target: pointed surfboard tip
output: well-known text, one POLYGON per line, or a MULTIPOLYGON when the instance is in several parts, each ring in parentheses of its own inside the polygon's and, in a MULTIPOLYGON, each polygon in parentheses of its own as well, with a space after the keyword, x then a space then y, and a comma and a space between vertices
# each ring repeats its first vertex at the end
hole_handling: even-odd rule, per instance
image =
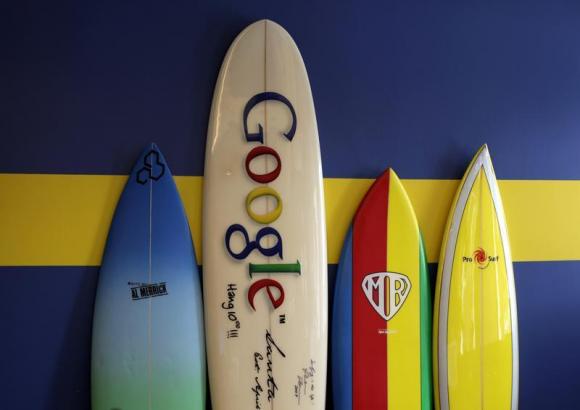
POLYGON ((484 164, 488 164, 492 170, 493 169, 489 152, 488 144, 483 144, 478 150, 470 162, 462 179, 465 180, 469 174, 473 172, 475 167, 478 169, 484 166, 484 164))
POLYGON ((388 173, 391 178, 394 178, 398 180, 400 179, 398 175, 393 168, 389 167, 385 170, 385 173, 388 173))
POLYGON ((150 143, 146 144, 142 150, 139 158, 138 161, 141 161, 141 158, 145 158, 148 154, 152 152, 156 152, 163 161, 164 157, 158 145, 154 142, 148 142, 150 143))
POLYGON ((397 177, 397 175, 393 169, 394 168, 388 167, 387 167, 376 177, 376 181, 377 180, 385 176, 390 176, 395 175, 393 176, 397 177))
MULTIPOLYGON (((389 180, 396 184, 398 184, 402 186, 402 183, 398 175, 394 170, 394 169, 390 167, 385 170, 384 174, 388 176, 389 180)), ((407 196, 407 194, 405 190, 403 189, 405 196, 407 196)))
POLYGON ((164 156, 155 142, 151 142, 145 145, 136 161, 134 163, 130 173, 130 182, 136 182, 143 184, 151 178, 156 181, 164 175, 172 175, 164 156))
POLYGON ((477 159, 479 157, 485 158, 489 158, 490 156, 489 152, 489 148, 487 144, 485 142, 479 149, 474 157, 474 159, 477 159))

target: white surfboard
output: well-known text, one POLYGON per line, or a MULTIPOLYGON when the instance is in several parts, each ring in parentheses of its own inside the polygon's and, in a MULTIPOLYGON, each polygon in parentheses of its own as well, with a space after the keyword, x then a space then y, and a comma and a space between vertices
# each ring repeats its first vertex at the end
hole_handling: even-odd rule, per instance
POLYGON ((224 60, 216 86, 208 131, 204 183, 203 246, 205 323, 212 407, 218 410, 245 409, 324 409, 326 392, 327 340, 327 271, 325 225, 321 163, 315 112, 307 75, 300 53, 288 33, 276 23, 264 19, 247 27, 232 44, 224 60))

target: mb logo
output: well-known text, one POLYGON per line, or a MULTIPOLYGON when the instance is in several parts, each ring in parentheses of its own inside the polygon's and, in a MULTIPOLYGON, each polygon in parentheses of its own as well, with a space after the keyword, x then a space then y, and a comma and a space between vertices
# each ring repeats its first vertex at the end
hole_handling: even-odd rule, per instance
POLYGON ((376 312, 383 318, 388 321, 397 313, 407 298, 411 289, 411 283, 407 276, 398 273, 390 272, 380 272, 367 274, 362 282, 362 288, 369 302, 376 312))

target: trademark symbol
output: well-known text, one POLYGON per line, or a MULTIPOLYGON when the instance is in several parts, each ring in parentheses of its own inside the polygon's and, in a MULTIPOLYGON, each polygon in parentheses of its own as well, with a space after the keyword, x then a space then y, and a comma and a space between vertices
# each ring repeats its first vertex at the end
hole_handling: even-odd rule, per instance
POLYGON ((286 318, 285 314, 283 314, 279 316, 279 323, 281 324, 285 324, 286 322, 286 318))

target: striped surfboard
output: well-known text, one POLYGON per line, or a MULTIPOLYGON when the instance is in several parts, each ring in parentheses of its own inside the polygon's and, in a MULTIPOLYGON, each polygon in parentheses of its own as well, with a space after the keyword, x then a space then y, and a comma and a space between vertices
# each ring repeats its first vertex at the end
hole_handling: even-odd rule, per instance
POLYGON ((504 410, 516 410, 518 406, 518 341, 516 301, 513 270, 506 223, 498 186, 487 147, 484 145, 475 156, 461 182, 452 205, 442 244, 435 299, 433 347, 436 409, 504 410))
POLYGON ((426 258, 420 230, 410 201, 399 179, 393 170, 388 169, 373 184, 359 207, 345 241, 337 275, 333 307, 332 354, 333 396, 335 409, 411 409, 429 410, 432 405, 431 376, 431 303, 426 258))

